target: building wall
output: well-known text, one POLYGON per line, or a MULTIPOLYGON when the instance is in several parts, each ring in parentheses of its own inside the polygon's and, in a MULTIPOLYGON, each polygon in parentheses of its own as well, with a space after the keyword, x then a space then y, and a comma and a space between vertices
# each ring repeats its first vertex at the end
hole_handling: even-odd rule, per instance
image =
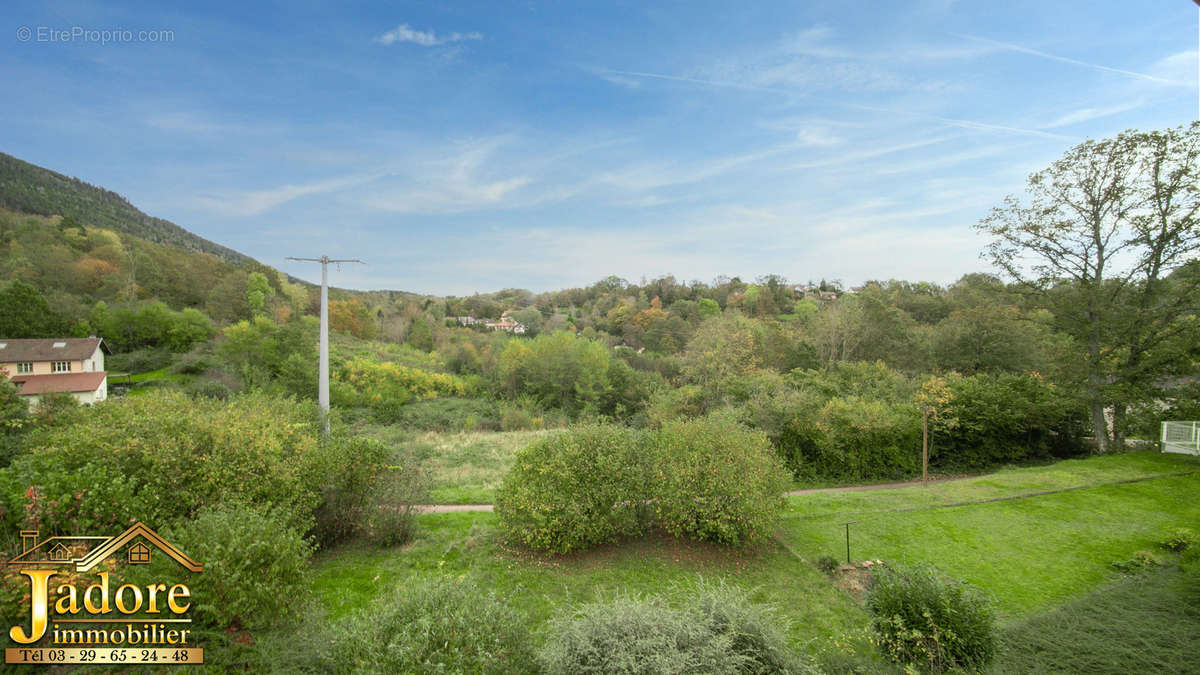
MULTIPOLYGON (((107 377, 96 391, 80 392, 75 392, 72 394, 82 405, 90 405, 107 400, 107 377)), ((31 408, 37 406, 40 400, 40 395, 31 395, 21 397, 28 401, 31 408)))

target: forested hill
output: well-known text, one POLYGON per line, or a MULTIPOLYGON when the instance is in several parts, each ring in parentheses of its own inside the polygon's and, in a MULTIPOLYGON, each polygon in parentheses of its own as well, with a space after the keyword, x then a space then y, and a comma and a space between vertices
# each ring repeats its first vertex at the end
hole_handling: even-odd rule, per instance
POLYGON ((0 152, 0 206, 13 211, 45 216, 60 215, 71 218, 83 225, 104 228, 133 235, 146 240, 187 250, 207 253, 234 264, 248 261, 247 256, 203 238, 171 222, 145 214, 119 194, 35 165, 0 152))

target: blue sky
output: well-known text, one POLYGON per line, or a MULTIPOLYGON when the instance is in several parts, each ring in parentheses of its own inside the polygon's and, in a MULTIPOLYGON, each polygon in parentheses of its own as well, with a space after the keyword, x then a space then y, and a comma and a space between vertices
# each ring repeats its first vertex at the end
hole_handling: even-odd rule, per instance
POLYGON ((1085 138, 1184 124, 1197 117, 1197 6, 1188 0, 987 2, 916 0, 912 2, 458 2, 102 3, 70 0, 6 4, 0 48, 0 150, 121 193, 143 210, 303 278, 319 279, 315 266, 284 262, 284 257, 326 255, 367 260, 333 275, 336 285, 459 295, 518 286, 540 291, 588 284, 612 273, 634 281, 673 273, 680 280, 779 273, 791 280, 839 279, 848 285, 888 277, 949 283, 968 272, 988 270, 972 225, 1035 172, 1085 138), (105 42, 101 31, 130 31, 105 42))

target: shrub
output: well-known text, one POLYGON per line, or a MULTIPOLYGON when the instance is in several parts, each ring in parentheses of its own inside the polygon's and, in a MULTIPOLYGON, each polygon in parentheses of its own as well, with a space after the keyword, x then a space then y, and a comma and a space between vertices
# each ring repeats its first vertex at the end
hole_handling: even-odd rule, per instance
POLYGON ((578 337, 569 332, 561 331, 550 335, 542 334, 531 340, 511 340, 500 355, 496 370, 497 386, 510 400, 525 395, 547 408, 561 408, 575 414, 585 410, 606 412, 613 386, 610 376, 611 355, 602 343, 578 337))
POLYGON ((135 517, 157 528, 189 518, 206 506, 225 503, 248 503, 270 506, 295 529, 304 533, 312 524, 312 514, 329 475, 355 469, 334 446, 317 443, 313 410, 292 400, 275 398, 259 393, 237 396, 227 401, 192 399, 176 392, 158 392, 114 401, 84 411, 76 423, 40 430, 29 440, 29 450, 0 472, 4 525, 17 528, 36 496, 44 502, 39 512, 42 530, 74 532, 94 529, 120 531, 135 517))
POLYGON ((470 581, 437 579, 405 581, 364 610, 338 623, 314 621, 300 629, 305 638, 297 644, 295 631, 275 636, 262 649, 271 659, 271 666, 281 672, 428 673, 497 673, 534 672, 535 664, 527 629, 528 619, 510 607, 504 599, 470 581))
POLYGON ((542 438, 518 452, 497 497, 495 509, 505 531, 518 542, 533 548, 565 553, 643 531, 646 525, 643 502, 649 495, 645 463, 641 451, 641 434, 628 429, 608 426, 586 426, 542 438))
POLYGON ((133 374, 143 373, 161 369, 170 366, 175 358, 174 354, 166 349, 139 349, 130 352, 113 354, 106 359, 106 366, 109 372, 125 372, 133 374))
POLYGON ((335 374, 335 398, 347 404, 374 407, 388 401, 403 403, 415 400, 426 400, 444 396, 463 396, 470 393, 468 384, 456 376, 407 367, 391 362, 379 362, 366 359, 353 359, 335 374))
POLYGON ((720 582, 714 583, 702 581, 688 606, 713 635, 728 635, 732 637, 731 651, 746 658, 740 673, 773 673, 806 672, 814 669, 801 665, 787 647, 785 636, 788 631, 788 621, 771 606, 753 603, 745 590, 720 582))
POLYGON ((797 475, 857 481, 884 478, 899 478, 920 471, 921 419, 914 405, 848 396, 829 399, 819 410, 799 411, 793 421, 777 436, 776 444, 797 475))
POLYGON ((956 667, 981 668, 991 660, 996 650, 996 640, 993 611, 985 598, 962 583, 944 581, 928 565, 903 569, 874 567, 865 605, 873 616, 872 625, 884 654, 901 663, 925 666, 935 673, 956 667))
POLYGON ((350 439, 331 439, 325 442, 331 447, 322 456, 330 465, 315 469, 327 476, 320 487, 320 499, 314 511, 314 522, 311 533, 319 546, 328 547, 360 533, 370 511, 372 489, 388 458, 389 451, 382 443, 369 439, 354 438, 350 439))
POLYGON ((833 574, 839 566, 838 560, 834 557, 827 554, 822 554, 817 560, 816 565, 819 569, 827 574, 833 574))
POLYGON ((544 672, 568 674, 577 673, 815 673, 814 667, 799 662, 787 651, 780 626, 772 610, 751 604, 742 591, 722 585, 702 587, 699 595, 677 610, 657 595, 641 599, 624 596, 581 606, 552 620, 546 645, 537 655, 544 672))
POLYGON ((170 370, 175 373, 198 375, 206 371, 217 367, 217 363, 215 358, 206 354, 191 352, 182 357, 170 370))
POLYGON ((298 601, 307 591, 308 560, 312 549, 285 516, 276 511, 243 504, 226 503, 203 509, 190 521, 168 529, 163 535, 205 568, 192 581, 195 617, 201 621, 216 628, 239 627, 251 630, 262 628, 295 615, 303 605, 298 601))
POLYGON ((1135 574, 1152 567, 1156 567, 1161 565, 1161 561, 1153 554, 1147 551, 1138 551, 1130 558, 1126 560, 1114 561, 1111 564, 1114 569, 1124 574, 1135 574))
POLYGON ((747 430, 728 418, 708 418, 667 424, 662 430, 648 434, 612 426, 585 426, 542 439, 519 452, 497 498, 496 510, 502 527, 515 540, 533 548, 565 553, 641 532, 654 522, 673 535, 728 544, 745 544, 766 537, 783 504, 782 493, 786 488, 783 469, 763 434, 747 430))
POLYGON ((1160 543, 1162 547, 1175 552, 1182 552, 1194 546, 1198 540, 1197 534, 1192 530, 1185 528, 1179 528, 1169 533, 1160 543))
POLYGON ((530 411, 523 407, 514 405, 505 405, 502 410, 500 420, 500 428, 504 431, 518 431, 534 428, 534 416, 530 411))
POLYGON ((227 400, 233 393, 230 388, 220 381, 211 379, 199 379, 188 384, 184 389, 185 393, 193 398, 206 398, 220 400, 227 400))
POLYGON ((971 471, 1002 463, 1052 457, 1065 457, 1082 453, 1085 449, 1082 442, 1084 421, 1078 412, 1083 409, 1061 390, 1034 373, 1024 375, 1006 374, 948 378, 951 399, 934 425, 930 462, 939 469, 971 471))
POLYGON ((428 500, 427 478, 412 458, 408 457, 399 463, 385 466, 374 482, 371 492, 371 499, 365 523, 365 533, 370 540, 382 546, 392 546, 405 543, 412 539, 417 529, 416 515, 413 509, 414 505, 428 500))
POLYGON ((669 423, 651 436, 651 447, 643 456, 650 462, 648 469, 658 471, 652 477, 653 510, 658 523, 669 533, 722 544, 742 544, 767 537, 783 505, 782 493, 787 489, 784 470, 763 433, 748 430, 729 419, 711 417, 695 420, 669 423))
POLYGON ((436 431, 450 431, 497 430, 500 426, 496 403, 483 399, 473 399, 454 397, 443 397, 435 399, 412 402, 399 408, 396 412, 394 423, 412 429, 436 431), (463 421, 474 417, 475 423, 468 429, 463 421))

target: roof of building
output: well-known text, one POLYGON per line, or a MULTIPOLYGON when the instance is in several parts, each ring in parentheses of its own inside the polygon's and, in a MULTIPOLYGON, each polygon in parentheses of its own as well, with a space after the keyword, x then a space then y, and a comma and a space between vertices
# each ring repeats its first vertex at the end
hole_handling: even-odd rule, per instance
POLYGON ((89 359, 99 347, 108 352, 107 345, 103 344, 102 338, 91 337, 85 338, 10 339, 0 338, 0 362, 23 362, 89 359))
POLYGON ((20 375, 13 377, 12 381, 20 386, 19 395, 38 395, 46 393, 75 392, 87 392, 97 390, 104 382, 107 376, 107 372, 98 372, 67 373, 44 375, 20 375))

